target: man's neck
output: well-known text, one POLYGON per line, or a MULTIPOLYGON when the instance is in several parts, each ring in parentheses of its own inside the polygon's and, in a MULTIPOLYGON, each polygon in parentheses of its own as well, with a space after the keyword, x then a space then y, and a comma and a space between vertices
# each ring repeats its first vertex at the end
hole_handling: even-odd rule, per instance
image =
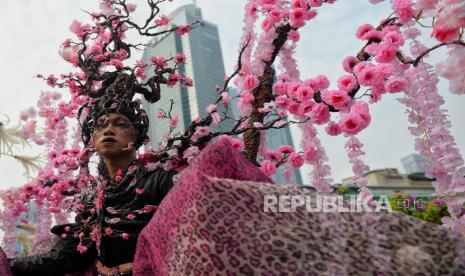
POLYGON ((136 157, 135 152, 134 154, 125 156, 120 156, 117 158, 103 158, 104 163, 108 171, 110 177, 113 178, 117 175, 117 171, 120 169, 124 171, 125 170, 126 170, 131 163, 136 159, 136 157))

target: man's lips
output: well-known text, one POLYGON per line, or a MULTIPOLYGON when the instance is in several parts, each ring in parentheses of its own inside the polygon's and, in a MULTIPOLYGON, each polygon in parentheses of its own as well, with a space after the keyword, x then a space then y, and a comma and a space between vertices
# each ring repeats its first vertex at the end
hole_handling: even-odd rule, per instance
POLYGON ((117 142, 114 138, 108 137, 103 139, 102 138, 101 143, 105 144, 109 144, 117 142))

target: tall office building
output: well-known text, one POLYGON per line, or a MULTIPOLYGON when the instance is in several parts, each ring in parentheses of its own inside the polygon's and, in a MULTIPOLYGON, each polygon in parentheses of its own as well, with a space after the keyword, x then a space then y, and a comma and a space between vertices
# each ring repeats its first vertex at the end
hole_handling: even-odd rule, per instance
MULTIPOLYGON (((187 58, 187 63, 179 68, 179 73, 191 77, 194 81, 194 86, 188 88, 177 85, 173 87, 162 86, 162 96, 160 101, 154 104, 144 103, 144 109, 148 112, 150 119, 150 126, 149 133, 154 149, 161 141, 163 136, 169 131, 168 123, 156 119, 156 113, 161 109, 168 111, 170 107, 170 99, 174 100, 175 104, 170 115, 179 117, 179 122, 175 133, 184 131, 197 116, 202 118, 207 115, 206 108, 209 104, 214 103, 218 96, 215 88, 217 84, 222 86, 224 82, 225 71, 217 26, 207 21, 202 20, 199 26, 182 36, 175 32, 171 32, 164 35, 155 37, 144 51, 142 60, 149 64, 150 57, 155 56, 171 57, 178 53, 183 53, 187 58)), ((188 4, 177 9, 168 15, 171 24, 168 28, 184 25, 191 23, 201 18, 201 10, 194 4, 188 4)), ((232 120, 223 122, 221 127, 227 129, 232 126, 232 120)), ((220 112, 222 107, 218 106, 220 112)))
MULTIPOLYGON (((187 64, 180 67, 180 73, 194 79, 194 87, 186 88, 179 85, 170 88, 165 86, 162 89, 162 96, 160 101, 154 104, 144 103, 144 108, 149 115, 150 123, 149 135, 154 149, 161 142, 163 135, 169 131, 168 123, 156 119, 156 113, 161 109, 167 111, 170 107, 170 98, 175 102, 171 114, 179 117, 177 131, 183 131, 197 117, 203 117, 207 114, 205 110, 207 106, 215 101, 218 95, 215 89, 216 85, 222 86, 224 82, 225 71, 217 26, 207 21, 202 20, 202 24, 185 35, 181 36, 176 32, 172 32, 165 35, 154 38, 144 52, 142 60, 150 65, 150 56, 163 56, 168 57, 173 56, 177 53, 183 53, 187 58, 187 64)), ((185 25, 201 18, 201 11, 194 3, 180 7, 167 16, 171 22, 170 28, 174 26, 185 25)), ((282 145, 293 145, 290 130, 288 128, 279 130, 269 130, 268 143, 270 148, 275 149, 282 145)), ((240 116, 239 112, 236 107, 237 102, 233 100, 228 111, 231 118, 240 116)), ((295 184, 302 184, 302 178, 299 170, 294 170, 295 184)), ((282 169, 278 169, 278 174, 273 178, 278 183, 286 183, 285 179, 281 176, 282 169)), ((233 123, 230 119, 220 124, 223 129, 231 129, 233 123)), ((231 94, 238 93, 231 90, 231 94)), ((148 77, 153 76, 148 73, 148 77)))

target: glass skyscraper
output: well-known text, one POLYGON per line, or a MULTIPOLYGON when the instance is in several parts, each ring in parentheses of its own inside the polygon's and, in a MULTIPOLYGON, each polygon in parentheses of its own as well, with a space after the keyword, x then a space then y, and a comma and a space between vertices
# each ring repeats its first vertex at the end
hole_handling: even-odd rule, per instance
MULTIPOLYGON (((171 115, 180 117, 176 132, 183 132, 196 117, 204 118, 207 114, 205 110, 208 105, 216 101, 218 94, 215 89, 216 85, 223 86, 224 82, 225 72, 217 25, 202 20, 199 26, 193 29, 189 33, 182 36, 175 32, 171 32, 165 35, 159 36, 150 41, 149 45, 144 51, 142 60, 148 64, 151 56, 171 57, 182 52, 187 58, 187 64, 180 66, 180 73, 194 79, 194 86, 188 88, 177 85, 173 87, 162 86, 161 101, 154 104, 144 103, 144 108, 150 116, 150 128, 149 133, 154 149, 161 141, 163 136, 170 130, 166 121, 156 120, 156 113, 161 109, 168 111, 170 107, 170 99, 175 100, 171 115)), ((185 25, 201 18, 201 10, 192 3, 179 8, 168 15, 171 24, 169 27, 185 25)), ((233 121, 227 119, 220 126, 226 129, 231 129, 233 121)), ((218 109, 220 113, 223 109, 219 104, 218 109)), ((154 76, 149 73, 147 77, 154 76)))
MULTIPOLYGON (((144 51, 142 59, 145 63, 150 64, 150 57, 154 56, 158 57, 162 56, 168 58, 173 56, 177 53, 183 53, 187 58, 187 64, 180 67, 180 73, 192 78, 195 86, 187 88, 177 85, 173 87, 162 86, 161 101, 154 104, 148 104, 144 101, 144 108, 148 113, 150 121, 149 135, 154 149, 161 142, 163 136, 170 130, 167 122, 156 119, 156 113, 161 109, 168 111, 170 107, 170 98, 175 102, 171 114, 173 116, 179 116, 179 121, 176 131, 184 131, 195 118, 200 117, 202 118, 208 114, 205 110, 208 105, 216 101, 218 94, 215 89, 216 85, 223 86, 225 74, 223 59, 217 26, 207 21, 202 20, 199 26, 182 36, 175 31, 155 38, 149 42, 149 46, 144 51)), ((195 4, 183 5, 168 15, 171 25, 166 27, 180 26, 193 22, 197 19, 201 19, 201 11, 195 4)), ((268 131, 268 145, 270 149, 275 149, 282 145, 293 145, 289 128, 277 130, 272 129, 268 131)), ((237 98, 231 102, 228 112, 229 117, 238 119, 240 115, 236 107, 237 98)), ((294 170, 295 184, 302 184, 302 178, 299 170, 294 170)), ((231 129, 233 124, 232 120, 226 120, 220 126, 226 130, 231 129)), ((281 168, 273 179, 278 183, 286 183, 281 174, 281 168)), ((233 97, 238 93, 232 87, 230 93, 233 97)), ((222 105, 217 108, 222 112, 222 105)), ((147 73, 147 77, 154 76, 147 73)))

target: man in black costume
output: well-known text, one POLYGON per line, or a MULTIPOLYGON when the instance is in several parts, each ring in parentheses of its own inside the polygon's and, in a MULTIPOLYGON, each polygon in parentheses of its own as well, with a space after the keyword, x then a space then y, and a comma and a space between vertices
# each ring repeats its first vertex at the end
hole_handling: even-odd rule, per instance
POLYGON ((140 232, 148 223, 159 204, 173 185, 173 177, 177 172, 145 167, 136 157, 136 150, 147 141, 148 121, 147 114, 140 107, 140 101, 133 101, 134 93, 119 83, 128 79, 128 75, 120 75, 115 82, 105 89, 105 94, 93 99, 79 111, 89 112, 81 124, 83 141, 87 150, 97 152, 101 157, 97 177, 90 177, 90 181, 86 184, 86 191, 81 193, 79 208, 74 223, 55 226, 50 230, 61 238, 48 253, 11 259, 10 265, 14 275, 59 275, 86 270, 95 264, 100 275, 131 275, 137 239, 140 232))

